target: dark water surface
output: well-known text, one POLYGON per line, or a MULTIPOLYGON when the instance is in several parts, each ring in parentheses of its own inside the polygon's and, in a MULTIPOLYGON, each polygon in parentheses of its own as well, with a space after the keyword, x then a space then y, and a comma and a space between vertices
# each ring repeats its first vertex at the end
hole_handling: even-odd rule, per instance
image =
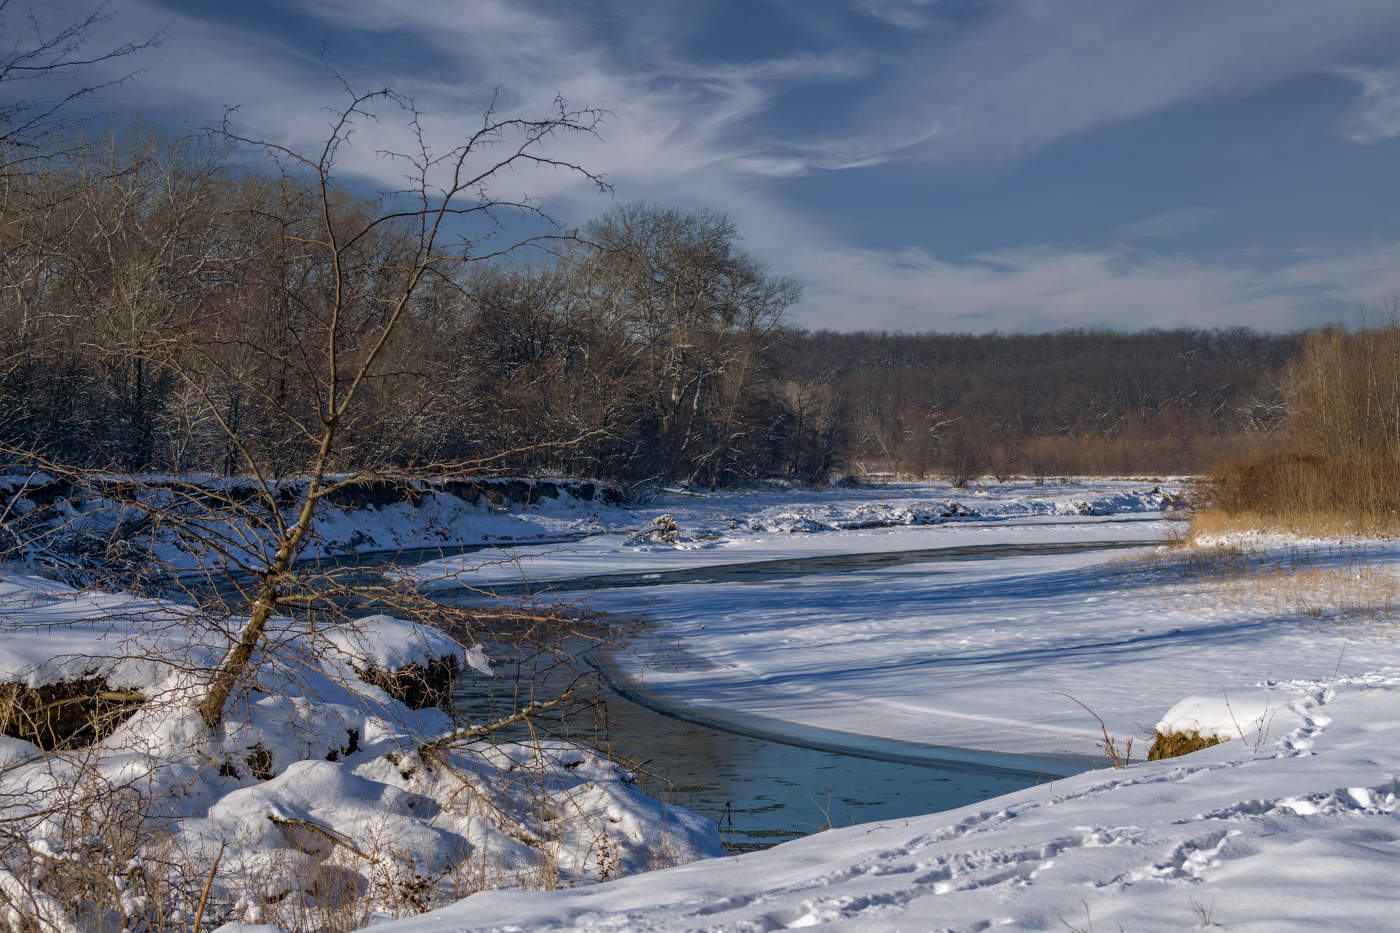
MULTIPOLYGON (((721 729, 657 711, 613 692, 608 699, 612 754, 625 760, 649 756, 651 774, 640 781, 652 795, 707 815, 718 823, 726 845, 732 852, 761 848, 827 828, 867 822, 893 822, 916 816, 951 809, 1083 770, 1088 763, 1054 762, 1052 771, 1032 771, 938 757, 938 750, 930 748, 923 762, 891 750, 890 757, 807 746, 799 733, 791 741, 721 729)), ((1027 762, 1042 768, 1046 762, 1027 762)))
MULTIPOLYGON (((1072 759, 1018 759, 1008 755, 993 763, 956 757, 958 751, 849 737, 851 748, 839 751, 842 734, 796 727, 785 737, 762 719, 729 722, 700 713, 653 703, 605 673, 601 690, 606 709, 606 726, 578 737, 632 769, 643 789, 656 798, 700 813, 716 821, 728 850, 738 852, 759 849, 827 828, 865 822, 892 821, 958 807, 1082 770, 1089 764, 1072 759)), ((481 722, 499 719, 516 705, 509 665, 496 664, 502 679, 462 676, 454 692, 455 714, 463 721, 481 722)), ((525 738, 523 731, 501 737, 525 738)), ((554 692, 547 683, 540 695, 554 692)))
MULTIPOLYGON (((684 569, 613 572, 565 579, 534 582, 484 585, 480 588, 503 597, 526 595, 538 596, 559 593, 691 583, 765 583, 809 574, 858 572, 914 564, 986 560, 1002 557, 1057 553, 1061 554, 1146 547, 1150 542, 1129 539, 1085 542, 1046 542, 975 544, 911 550, 837 554, 771 559, 684 569)), ((456 590, 444 589, 431 594, 451 601, 456 590)))

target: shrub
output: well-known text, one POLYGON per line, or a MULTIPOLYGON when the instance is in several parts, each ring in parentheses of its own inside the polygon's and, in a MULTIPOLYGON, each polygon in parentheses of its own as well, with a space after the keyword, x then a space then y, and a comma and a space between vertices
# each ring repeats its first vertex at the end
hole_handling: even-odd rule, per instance
POLYGON ((1274 436, 1268 448, 1253 456, 1224 462, 1207 474, 1206 496, 1211 512, 1198 525, 1258 525, 1312 533, 1393 533, 1400 530, 1400 315, 1392 312, 1381 325, 1353 331, 1334 327, 1309 334, 1299 360, 1289 372, 1286 385, 1287 417, 1283 430, 1274 436))

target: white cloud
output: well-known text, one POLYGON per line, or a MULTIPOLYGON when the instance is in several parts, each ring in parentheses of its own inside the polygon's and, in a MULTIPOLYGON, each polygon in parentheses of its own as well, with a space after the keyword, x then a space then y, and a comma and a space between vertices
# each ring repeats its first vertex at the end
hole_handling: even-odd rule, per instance
POLYGON ((1114 231, 1118 236, 1130 239, 1169 237, 1179 236, 1205 227, 1222 216, 1224 212, 1218 209, 1199 206, 1188 206, 1163 211, 1118 227, 1114 231))
POLYGON ((1126 328, 1245 325, 1281 331, 1352 316, 1361 304, 1375 304, 1396 291, 1400 244, 1392 244, 1369 255, 1307 260, 1271 273, 1250 267, 1207 264, 1176 256, 1115 251, 1070 251, 1046 247, 1004 251, 955 262, 942 261, 918 249, 891 254, 841 248, 813 254, 803 323, 840 329, 883 327, 908 330, 1031 331, 1098 325, 1126 328))
POLYGON ((1341 125, 1342 134, 1351 141, 1362 144, 1369 144, 1400 137, 1400 70, 1353 66, 1336 70, 1337 74, 1361 85, 1361 97, 1343 118, 1341 125))
POLYGON ((911 47, 869 109, 870 118, 861 129, 869 139, 891 137, 895 145, 910 137, 910 126, 942 130, 918 151, 923 158, 973 162, 1017 157, 1075 133, 1145 115, 1186 101, 1248 91, 1293 75, 1327 69, 1354 47, 1400 30, 1400 5, 1388 0, 1234 0, 1184 0, 1167 4, 1156 0, 1021 0, 949 37, 911 47))
MULTIPOLYGON (((416 42, 434 51, 435 74, 385 74, 375 58, 338 63, 356 86, 388 82, 414 95, 446 132, 468 125, 490 87, 503 87, 506 107, 538 111, 559 92, 571 101, 615 111, 604 158, 613 177, 687 177, 698 169, 770 177, 868 167, 890 160, 950 160, 980 164, 1029 152, 1065 136, 1205 95, 1249 89, 1292 74, 1326 68, 1350 45, 1400 27, 1400 5, 1384 0, 1337 0, 1324 6, 1307 0, 1186 0, 1182 3, 1014 0, 954 29, 914 34, 868 50, 838 36, 831 47, 774 59, 702 66, 675 56, 668 43, 645 43, 600 33, 583 10, 506 0, 291 0, 303 13, 323 19, 328 30, 355 30, 393 42, 416 42), (800 130, 767 136, 764 121, 785 92, 825 80, 867 96, 861 104, 821 114, 800 130), (643 51, 621 56, 620 47, 643 51)), ((313 141, 326 122, 318 110, 333 87, 316 62, 318 49, 296 48, 291 37, 215 25, 143 0, 126 0, 116 21, 125 28, 170 25, 171 41, 146 59, 141 87, 197 109, 242 104, 242 122, 265 133, 313 141)), ((864 0, 865 11, 895 18, 925 15, 936 5, 915 0, 864 0)), ((1383 73, 1373 73, 1366 94, 1381 105, 1383 73)), ((80 9, 79 0, 54 0, 53 9, 80 9)), ((356 167, 374 173, 372 159, 356 167)), ((1377 117, 1371 136, 1387 125, 1377 117)))
MULTIPOLYGON (((337 29, 353 29, 397 43, 418 43, 431 50, 436 61, 433 73, 390 73, 376 60, 342 61, 333 42, 327 58, 356 89, 388 85, 411 96, 426 115, 430 139, 455 141, 474 128, 494 89, 500 88, 502 113, 534 116, 548 112, 557 93, 573 105, 601 107, 613 112, 603 128, 606 145, 587 138, 560 139, 554 152, 640 188, 667 187, 705 175, 758 179, 795 176, 825 165, 851 162, 851 156, 763 138, 753 130, 785 90, 810 82, 850 80, 869 71, 868 57, 858 51, 820 51, 738 63, 701 65, 669 57, 664 47, 652 49, 652 58, 623 64, 615 50, 567 15, 505 0, 407 2, 403 0, 299 0, 300 9, 337 29)), ((143 57, 144 74, 122 97, 201 114, 201 122, 216 123, 225 106, 237 105, 235 125, 247 133, 299 148, 315 147, 327 130, 326 106, 342 102, 336 82, 318 59, 319 48, 298 48, 292 38, 210 22, 142 0, 129 0, 110 27, 144 32, 166 27, 170 41, 143 57)), ((363 126, 341 167, 390 187, 398 181, 398 167, 376 156, 376 150, 403 151, 411 142, 402 120, 363 126)), ((542 199, 588 189, 564 173, 524 171, 514 178, 516 186, 542 199)), ((79 0, 55 0, 54 17, 79 8, 79 0)))
POLYGON ((856 0, 855 8, 875 18, 901 28, 916 29, 925 27, 933 23, 932 8, 938 0, 856 0))
POLYGON ((885 250, 855 247, 819 223, 755 198, 734 214, 753 248, 771 259, 776 271, 804 280, 804 296, 793 322, 797 324, 842 330, 869 329, 987 331, 1044 331, 1075 326, 1108 326, 1120 328, 1246 326, 1272 330, 1287 330, 1337 320, 1351 320, 1361 306, 1383 304, 1400 289, 1400 243, 1383 243, 1356 250, 1321 251, 1274 256, 1251 255, 1206 261, 1168 253, 1123 247, 1091 249, 1044 245, 1001 250, 965 257, 941 257, 919 247, 885 250))
MULTIPOLYGON (((1380 246, 1356 255, 1295 256, 1266 274, 1262 262, 1230 264, 1128 249, 1077 250, 1049 244, 953 259, 919 249, 881 250, 862 247, 836 225, 774 195, 773 180, 818 171, 876 165, 893 157, 984 160, 1024 152, 1072 133, 1207 94, 1229 92, 1321 67, 1358 36, 1375 34, 1400 22, 1400 5, 1343 0, 1327 5, 1279 0, 1184 4, 1020 1, 963 32, 946 30, 893 56, 911 64, 889 69, 859 50, 839 49, 729 65, 697 65, 660 46, 627 57, 568 14, 504 0, 410 2, 406 0, 300 0, 302 9, 343 27, 429 48, 442 63, 432 74, 384 74, 375 60, 352 62, 345 75, 359 87, 388 82, 413 95, 429 117, 429 137, 449 141, 475 125, 491 89, 500 84, 509 110, 537 114, 560 92, 572 101, 615 111, 603 130, 607 142, 580 137, 560 140, 553 153, 607 173, 622 200, 646 199, 730 211, 751 250, 807 284, 796 323, 844 328, 1015 330, 1098 324, 1136 327, 1241 323, 1284 329, 1338 314, 1349 303, 1387 297, 1395 287, 1400 247, 1380 246), (863 80, 874 73, 884 89, 861 106, 871 122, 854 129, 844 111, 822 114, 806 139, 766 139, 760 127, 785 92, 809 82, 863 80)), ((128 34, 169 25, 170 42, 142 59, 146 75, 121 93, 155 105, 181 106, 213 123, 224 104, 241 104, 239 124, 260 135, 303 148, 322 139, 336 88, 311 51, 284 36, 214 24, 140 0, 126 0, 116 23, 128 34)), ((586 219, 610 205, 569 173, 521 171, 502 179, 504 196, 531 193, 569 218, 586 219)), ((364 127, 344 167, 391 187, 399 171, 375 152, 405 148, 410 141, 401 122, 364 127)), ((1207 208, 1184 208, 1131 223, 1117 232, 1129 238, 1174 235, 1214 219, 1207 208)))

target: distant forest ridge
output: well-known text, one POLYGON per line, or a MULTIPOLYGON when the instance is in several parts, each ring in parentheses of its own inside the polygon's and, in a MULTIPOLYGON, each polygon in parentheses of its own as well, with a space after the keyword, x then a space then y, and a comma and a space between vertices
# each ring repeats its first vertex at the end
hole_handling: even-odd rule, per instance
MULTIPOLYGON (((1261 434, 1275 429, 1284 417, 1283 373, 1300 352, 1303 334, 1266 334, 1242 328, 1154 330, 1130 333, 1077 329, 1035 335, 794 332, 784 335, 779 351, 793 381, 810 387, 807 398, 821 396, 815 386, 829 386, 830 401, 818 420, 827 419, 833 467, 846 471, 876 464, 912 475, 946 474, 957 481, 978 475, 1123 474, 1195 472, 1252 447, 1261 434)), ((817 444, 806 463, 816 466, 822 455, 817 444)))
MULTIPOLYGON (((1281 373, 1300 351, 1301 335, 1268 335, 1242 329, 985 335, 810 332, 788 326, 801 287, 739 248, 735 225, 721 215, 642 204, 619 207, 589 224, 534 266, 485 261, 434 267, 375 359, 355 406, 337 426, 332 468, 429 473, 490 469, 590 476, 636 486, 680 482, 719 486, 773 476, 818 483, 842 474, 977 475, 1193 472, 1241 452, 1282 417, 1281 373)), ((273 475, 293 475, 313 458, 331 370, 349 372, 371 352, 382 314, 414 265, 415 231, 407 221, 366 223, 382 205, 340 190, 322 196, 308 181, 231 166, 226 152, 204 142, 137 130, 72 147, 7 180, 0 192, 0 438, 10 462, 120 471, 235 474, 257 461, 273 475), (327 259, 325 228, 366 230, 327 259), (327 350, 330 327, 340 356, 327 350)))

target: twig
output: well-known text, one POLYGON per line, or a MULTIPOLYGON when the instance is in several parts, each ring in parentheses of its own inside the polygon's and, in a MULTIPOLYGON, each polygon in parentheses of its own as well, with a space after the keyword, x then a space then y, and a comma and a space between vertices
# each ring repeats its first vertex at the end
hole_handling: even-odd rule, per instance
POLYGON ((1099 715, 1081 701, 1071 695, 1061 692, 1050 692, 1049 695, 1060 696, 1068 699, 1075 703, 1091 715, 1099 723, 1103 736, 1101 746, 1109 757, 1113 767, 1120 770, 1126 768, 1130 762, 1131 749, 1133 740, 1129 737, 1123 756, 1119 756, 1115 740, 1109 734, 1105 723, 1099 715))
POLYGON ((217 870, 226 848, 227 842, 223 840, 202 889, 195 916, 193 922, 192 933, 201 933, 202 922, 208 899, 217 870))
POLYGON ((454 744, 483 736, 515 723, 528 720, 535 715, 562 703, 575 693, 577 687, 571 687, 550 701, 535 703, 511 715, 486 725, 470 727, 429 743, 424 744, 421 748, 421 752, 436 757, 441 751, 454 744))

